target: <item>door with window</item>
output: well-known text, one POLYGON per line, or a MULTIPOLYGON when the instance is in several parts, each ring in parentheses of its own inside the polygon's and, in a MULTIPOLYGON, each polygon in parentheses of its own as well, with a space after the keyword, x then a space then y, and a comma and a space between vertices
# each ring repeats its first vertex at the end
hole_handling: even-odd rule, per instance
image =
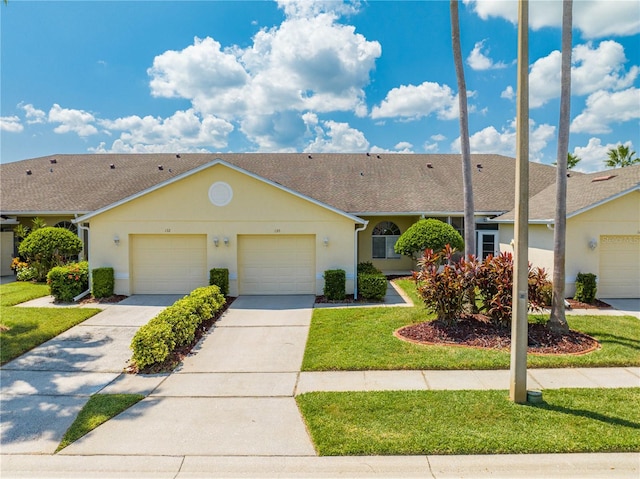
POLYGON ((499 246, 498 231, 477 231, 477 258, 482 260, 491 255, 495 256, 500 253, 499 246))

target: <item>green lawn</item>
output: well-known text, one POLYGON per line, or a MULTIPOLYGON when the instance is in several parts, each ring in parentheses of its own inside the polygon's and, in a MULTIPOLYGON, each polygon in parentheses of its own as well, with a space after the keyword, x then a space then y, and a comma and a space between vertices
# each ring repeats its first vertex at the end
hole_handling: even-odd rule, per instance
MULTIPOLYGON (((412 281, 399 281, 405 291, 413 297, 416 306, 412 308, 347 308, 343 309, 319 308, 314 310, 302 368, 307 371, 330 370, 384 370, 407 369, 509 369, 510 355, 508 351, 484 350, 459 347, 419 345, 402 341, 393 336, 394 331, 403 326, 432 319, 416 297, 412 281)), ((640 321, 633 317, 595 316, 567 316, 570 327, 595 337, 601 344, 601 349, 585 355, 541 356, 528 355, 528 366, 549 368, 570 367, 603 367, 640 365, 640 321)))
POLYGON ((544 390, 543 403, 534 405, 518 405, 508 400, 508 391, 397 391, 375 392, 319 392, 300 395, 296 399, 305 419, 319 455, 413 455, 436 454, 507 454, 640 451, 640 388, 625 389, 574 389, 544 390))
POLYGON ((142 400, 146 396, 137 394, 96 394, 89 399, 72 424, 66 432, 56 451, 57 452, 66 447, 103 423, 142 400))
POLYGON ((33 308, 13 307, 13 305, 50 294, 47 284, 37 284, 21 282, 0 285, 0 321, 3 327, 0 333, 0 364, 4 364, 77 324, 96 314, 101 310, 90 308, 33 308), (5 331, 5 327, 10 329, 5 331))

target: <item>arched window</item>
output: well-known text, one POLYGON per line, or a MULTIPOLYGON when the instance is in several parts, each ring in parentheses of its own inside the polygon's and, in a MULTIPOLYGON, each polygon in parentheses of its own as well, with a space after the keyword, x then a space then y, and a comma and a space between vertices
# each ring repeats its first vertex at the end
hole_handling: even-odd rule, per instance
POLYGON ((383 221, 376 225, 372 232, 372 258, 377 259, 396 259, 402 256, 394 252, 394 246, 401 233, 399 228, 395 223, 388 221, 383 221))
POLYGON ((64 228, 74 233, 75 234, 77 234, 77 226, 73 223, 69 221, 63 221, 56 223, 54 226, 58 228, 64 228))

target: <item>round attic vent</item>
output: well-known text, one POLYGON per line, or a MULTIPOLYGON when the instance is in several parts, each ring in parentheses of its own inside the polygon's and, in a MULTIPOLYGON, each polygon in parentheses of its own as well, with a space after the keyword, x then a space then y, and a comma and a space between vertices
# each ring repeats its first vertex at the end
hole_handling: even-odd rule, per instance
POLYGON ((221 207, 229 204, 232 199, 233 195, 233 191, 230 185, 225 182, 216 182, 210 186, 208 194, 210 200, 213 205, 221 207))

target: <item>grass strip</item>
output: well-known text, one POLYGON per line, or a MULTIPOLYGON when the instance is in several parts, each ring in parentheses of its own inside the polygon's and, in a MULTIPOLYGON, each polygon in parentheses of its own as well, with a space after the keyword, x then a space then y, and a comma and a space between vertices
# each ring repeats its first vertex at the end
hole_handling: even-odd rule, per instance
POLYGON ((97 394, 90 397, 89 401, 85 405, 67 431, 55 452, 58 452, 77 440, 108 420, 142 400, 146 396, 138 394, 97 394))
MULTIPOLYGON (((437 370, 456 369, 509 369, 510 355, 507 350, 489 350, 450 346, 432 346, 409 343, 392 336, 397 328, 435 318, 417 301, 415 308, 319 308, 314 310, 302 368, 306 371, 339 370, 360 370, 433 369, 437 370)), ((603 346, 599 350, 583 355, 528 356, 528 367, 538 368, 639 366, 640 362, 638 347, 640 343, 640 321, 630 316, 594 316, 566 316, 571 328, 593 336, 603 346)), ((411 281, 404 280, 398 282, 409 295, 415 289, 411 281)), ((531 321, 537 321, 538 317, 531 315, 531 321)))
POLYGON ((521 405, 510 402, 507 391, 395 391, 373 392, 317 392, 300 395, 296 399, 319 455, 341 455, 512 454, 640 451, 640 413, 636 405, 640 403, 640 388, 619 389, 570 389, 544 390, 543 403, 521 405))
POLYGON ((21 282, 0 285, 0 318, 2 326, 0 330, 0 364, 4 364, 87 319, 100 311, 100 309, 90 308, 34 308, 14 307, 14 305, 49 294, 49 289, 47 285, 21 282))

